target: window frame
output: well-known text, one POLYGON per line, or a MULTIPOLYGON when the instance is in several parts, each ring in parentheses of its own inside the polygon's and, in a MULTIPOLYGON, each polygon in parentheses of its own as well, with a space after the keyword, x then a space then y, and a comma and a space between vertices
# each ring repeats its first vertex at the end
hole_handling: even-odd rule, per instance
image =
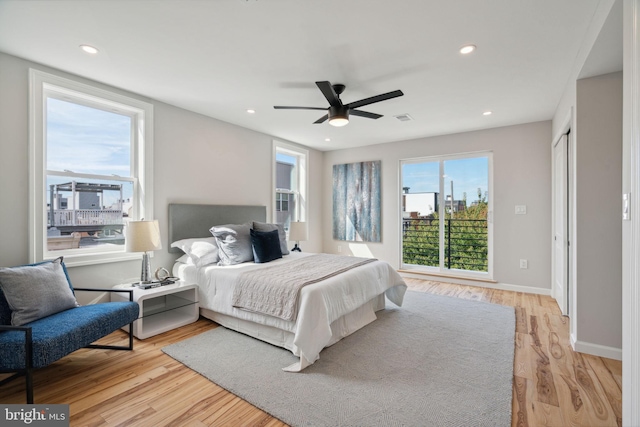
POLYGON ((444 173, 444 162, 452 160, 485 157, 487 161, 488 171, 487 175, 489 196, 487 218, 487 252, 488 272, 444 268, 443 264, 444 252, 444 222, 440 221, 439 240, 439 266, 423 266, 403 263, 403 242, 402 235, 403 220, 399 220, 399 246, 400 268, 407 271, 421 272, 427 274, 432 273, 445 276, 454 277, 476 279, 493 280, 494 274, 493 242, 494 224, 493 218, 494 204, 493 176, 493 151, 472 152, 401 159, 399 161, 399 214, 401 219, 403 206, 402 201, 403 193, 402 188, 404 187, 402 165, 426 162, 439 163, 439 215, 444 216, 446 206, 445 202, 444 173))
POLYGON ((294 194, 297 198, 295 211, 293 214, 293 220, 298 221, 306 221, 307 215, 308 176, 308 161, 309 151, 295 145, 276 140, 273 140, 272 161, 272 193, 271 202, 273 206, 271 210, 272 218, 277 218, 276 196, 278 192, 285 193, 284 191, 279 191, 276 187, 276 170, 277 154, 282 153, 291 156, 296 157, 297 161, 295 178, 297 181, 297 190, 290 191, 289 194, 294 194))
MULTIPOLYGON (((132 120, 131 177, 107 177, 111 180, 120 180, 133 183, 133 202, 131 219, 153 218, 153 105, 149 103, 94 86, 30 68, 29 75, 30 103, 29 101, 29 261, 38 262, 64 255, 67 266, 89 265, 139 259, 141 255, 137 253, 127 253, 124 246, 116 248, 71 249, 47 251, 46 212, 47 175, 55 175, 61 173, 46 170, 47 164, 46 148, 47 116, 46 102, 49 97, 70 101, 74 103, 130 116, 132 120)), ((64 172, 64 176, 85 179, 105 179, 107 176, 68 172, 64 172)))

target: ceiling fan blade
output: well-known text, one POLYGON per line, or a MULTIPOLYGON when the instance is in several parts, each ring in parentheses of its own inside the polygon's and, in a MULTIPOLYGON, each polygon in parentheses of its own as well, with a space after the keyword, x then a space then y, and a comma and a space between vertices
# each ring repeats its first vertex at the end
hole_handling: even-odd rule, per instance
POLYGON ((367 112, 366 111, 356 110, 350 109, 349 114, 351 115, 363 117, 373 119, 377 119, 384 116, 379 114, 367 112))
POLYGON ((314 124, 320 124, 324 122, 328 119, 328 114, 321 117, 321 118, 314 122, 314 124))
POLYGON ((317 81, 316 84, 327 100, 331 106, 342 106, 342 103, 330 82, 328 81, 317 81))
POLYGON ((294 106, 274 106, 274 109, 296 109, 315 110, 319 110, 326 111, 327 109, 328 108, 316 107, 312 107, 294 106))
POLYGON ((401 90, 394 91, 364 99, 347 104, 346 106, 352 109, 390 99, 404 95, 401 90))

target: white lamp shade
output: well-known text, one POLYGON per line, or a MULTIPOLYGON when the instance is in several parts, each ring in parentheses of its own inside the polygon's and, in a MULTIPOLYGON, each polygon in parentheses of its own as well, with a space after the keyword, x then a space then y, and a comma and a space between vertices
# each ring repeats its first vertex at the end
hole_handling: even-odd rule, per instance
POLYGON ((144 252, 162 249, 159 225, 158 220, 153 220, 151 221, 130 221, 126 227, 126 252, 144 252))
POLYGON ((307 226, 306 222, 291 222, 289 230, 289 241, 306 241, 308 238, 307 226))

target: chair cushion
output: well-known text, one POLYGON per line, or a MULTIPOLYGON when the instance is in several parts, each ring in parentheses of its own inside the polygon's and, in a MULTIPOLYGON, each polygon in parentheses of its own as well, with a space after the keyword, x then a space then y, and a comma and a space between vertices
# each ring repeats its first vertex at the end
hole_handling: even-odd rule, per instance
MULTIPOLYGON (((24 325, 32 327, 33 351, 33 368, 40 368, 48 365, 76 350, 88 345, 137 319, 139 312, 139 305, 135 302, 110 302, 77 307, 60 312, 24 325)), ((19 331, 0 332, 0 370, 24 369, 25 350, 24 346, 25 334, 19 331)))
POLYGON ((55 260, 36 264, 10 268, 0 268, 0 287, 11 311, 11 325, 19 326, 61 311, 78 306, 62 261, 62 257, 55 260))

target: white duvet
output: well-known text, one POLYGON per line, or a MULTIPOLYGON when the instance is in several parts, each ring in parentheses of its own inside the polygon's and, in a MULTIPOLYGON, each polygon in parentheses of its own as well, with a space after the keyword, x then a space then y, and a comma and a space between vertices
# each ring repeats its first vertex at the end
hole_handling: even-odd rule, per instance
POLYGON ((211 265, 199 268, 189 264, 178 262, 174 265, 173 274, 188 282, 199 284, 200 307, 222 314, 276 328, 294 334, 293 345, 291 350, 301 361, 283 369, 294 372, 300 371, 317 360, 322 349, 331 343, 332 337, 331 323, 361 307, 378 296, 383 294, 397 306, 401 306, 406 289, 406 285, 398 273, 387 262, 377 261, 363 265, 320 282, 302 288, 299 303, 298 316, 295 322, 239 309, 232 306, 233 292, 237 276, 242 272, 280 263, 286 263, 296 258, 310 255, 305 253, 294 253, 266 264, 246 263, 230 266, 221 266, 211 265))

